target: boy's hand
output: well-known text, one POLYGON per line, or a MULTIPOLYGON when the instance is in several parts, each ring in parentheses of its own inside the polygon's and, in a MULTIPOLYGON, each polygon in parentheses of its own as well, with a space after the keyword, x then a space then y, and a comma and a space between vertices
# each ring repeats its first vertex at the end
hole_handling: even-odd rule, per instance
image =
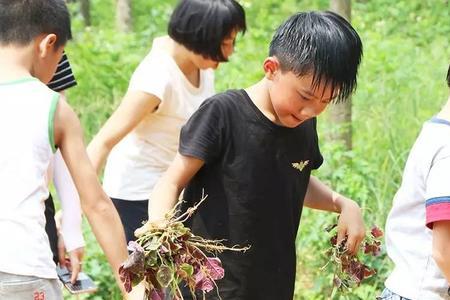
POLYGON ((341 201, 341 211, 338 223, 337 233, 337 244, 341 243, 342 241, 346 239, 346 248, 350 254, 356 254, 358 251, 360 245, 365 236, 365 228, 362 216, 361 210, 357 203, 352 200, 345 198, 341 196, 340 203, 341 201))
POLYGON ((76 282, 78 275, 79 272, 81 272, 82 266, 82 262, 84 254, 84 247, 80 247, 69 252, 69 256, 71 272, 71 283, 73 284, 76 282))
POLYGON ((60 233, 58 236, 58 255, 59 263, 60 267, 67 268, 71 273, 71 283, 73 284, 76 282, 78 275, 81 270, 81 267, 84 254, 84 247, 77 248, 69 252, 69 259, 66 258, 66 251, 63 238, 60 233))
POLYGON ((60 267, 64 267, 68 269, 71 273, 71 283, 73 284, 76 282, 79 272, 81 272, 84 253, 84 247, 77 248, 69 252, 68 253, 68 259, 66 256, 66 251, 62 236, 63 235, 59 235, 58 240, 58 255, 59 263, 60 267))
POLYGON ((163 229, 167 227, 167 220, 151 221, 152 220, 148 221, 140 227, 135 230, 134 235, 137 237, 139 237, 145 234, 149 229, 154 228, 159 228, 163 229))
POLYGON ((69 259, 66 258, 66 250, 64 240, 61 232, 62 214, 60 209, 55 215, 55 220, 57 231, 58 240, 57 242, 58 258, 60 267, 67 268, 71 273, 71 283, 73 284, 76 282, 78 275, 81 270, 81 267, 84 254, 84 247, 80 247, 73 250, 69 252, 69 259))

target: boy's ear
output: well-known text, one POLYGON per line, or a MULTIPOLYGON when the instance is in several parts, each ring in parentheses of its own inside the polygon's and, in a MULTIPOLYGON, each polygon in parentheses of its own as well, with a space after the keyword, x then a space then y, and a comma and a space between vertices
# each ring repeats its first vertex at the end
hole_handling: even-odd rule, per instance
POLYGON ((38 45, 39 49, 39 57, 44 58, 48 55, 49 51, 55 51, 57 37, 56 35, 52 33, 53 34, 44 34, 41 38, 38 45))
POLYGON ((265 77, 270 80, 272 80, 277 73, 278 72, 280 71, 280 63, 278 59, 276 57, 272 56, 271 57, 267 57, 264 61, 263 66, 265 74, 265 77))

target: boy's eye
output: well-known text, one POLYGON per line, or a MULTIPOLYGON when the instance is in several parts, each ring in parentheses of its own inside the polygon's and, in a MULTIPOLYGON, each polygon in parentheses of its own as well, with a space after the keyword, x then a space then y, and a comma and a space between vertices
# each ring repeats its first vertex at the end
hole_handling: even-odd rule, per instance
POLYGON ((300 100, 304 101, 308 101, 312 99, 306 97, 299 93, 300 100))

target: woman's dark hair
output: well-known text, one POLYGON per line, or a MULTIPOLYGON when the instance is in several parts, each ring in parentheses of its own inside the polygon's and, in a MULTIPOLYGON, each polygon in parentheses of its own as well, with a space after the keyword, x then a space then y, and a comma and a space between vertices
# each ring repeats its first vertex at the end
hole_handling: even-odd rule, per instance
POLYGON ((336 102, 346 99, 354 90, 357 84, 357 73, 362 55, 362 43, 358 34, 345 19, 332 12, 304 12, 293 15, 277 29, 270 45, 269 56, 275 56, 279 60, 282 71, 291 71, 298 76, 313 74, 313 84, 317 87, 322 82, 331 85, 333 92, 336 88, 339 92, 336 102))
POLYGON ((168 27, 168 33, 171 38, 191 51, 202 56, 219 62, 226 61, 221 49, 222 41, 231 34, 233 30, 245 32, 246 28, 245 12, 241 5, 234 0, 181 0, 173 12, 168 27))
POLYGON ((70 16, 64 0, 0 0, 0 44, 6 45, 10 44, 27 45, 40 34, 48 34, 52 33, 56 35, 57 39, 55 45, 58 47, 66 44, 66 42, 72 38, 70 23, 70 16))

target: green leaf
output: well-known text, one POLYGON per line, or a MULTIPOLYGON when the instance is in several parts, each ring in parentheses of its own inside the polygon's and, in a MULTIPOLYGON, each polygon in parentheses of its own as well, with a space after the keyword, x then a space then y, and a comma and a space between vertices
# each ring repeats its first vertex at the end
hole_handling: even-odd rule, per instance
POLYGON ((185 277, 191 277, 193 274, 194 270, 193 266, 186 263, 184 263, 180 266, 180 270, 186 273, 187 276, 185 277))
POLYGON ((151 251, 147 254, 145 262, 147 268, 148 267, 154 267, 158 260, 158 256, 156 251, 151 251))
POLYGON ((163 287, 168 287, 171 282, 174 278, 172 270, 167 266, 161 266, 158 271, 156 277, 159 284, 163 287))
POLYGON ((147 250, 154 251, 158 249, 161 245, 161 243, 158 237, 155 236, 145 244, 144 247, 147 250))

